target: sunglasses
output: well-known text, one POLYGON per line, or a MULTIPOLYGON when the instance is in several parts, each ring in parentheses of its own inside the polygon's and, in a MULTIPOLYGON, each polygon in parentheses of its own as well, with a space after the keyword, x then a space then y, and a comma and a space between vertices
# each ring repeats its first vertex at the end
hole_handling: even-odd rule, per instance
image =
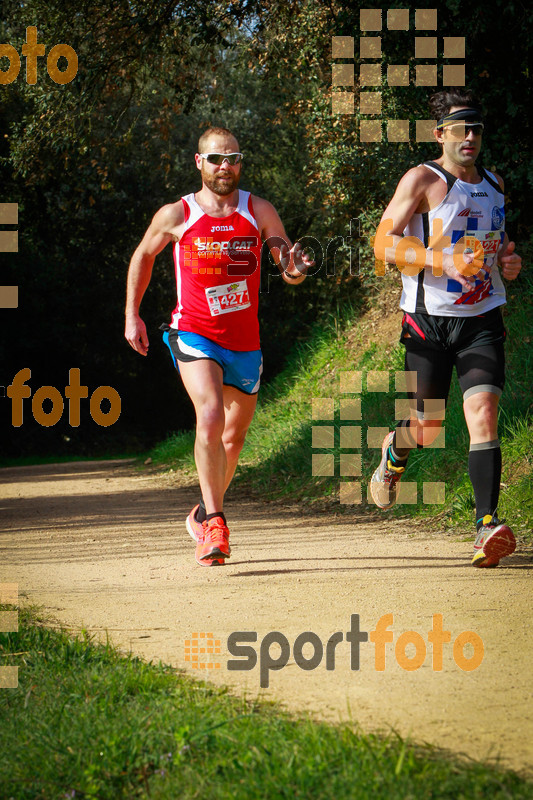
POLYGON ((226 159, 230 165, 233 166, 240 163, 243 157, 242 153, 233 153, 229 154, 215 153, 209 153, 205 154, 201 153, 203 154, 199 154, 202 158, 206 159, 208 163, 216 165, 222 165, 226 159))
POLYGON ((458 123, 447 124, 440 128, 440 130, 449 132, 452 138, 457 139, 464 139, 471 130, 475 136, 481 136, 484 129, 484 123, 476 123, 456 122, 458 123))

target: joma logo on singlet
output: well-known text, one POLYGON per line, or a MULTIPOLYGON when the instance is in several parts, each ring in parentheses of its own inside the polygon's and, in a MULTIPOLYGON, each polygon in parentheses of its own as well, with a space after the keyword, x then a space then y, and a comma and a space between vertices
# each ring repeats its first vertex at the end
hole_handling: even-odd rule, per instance
POLYGON ((472 193, 471 191, 471 197, 488 197, 488 194, 485 192, 478 192, 472 193))
POLYGON ((231 225, 216 225, 211 227, 211 232, 228 231, 233 231, 234 227, 231 225))

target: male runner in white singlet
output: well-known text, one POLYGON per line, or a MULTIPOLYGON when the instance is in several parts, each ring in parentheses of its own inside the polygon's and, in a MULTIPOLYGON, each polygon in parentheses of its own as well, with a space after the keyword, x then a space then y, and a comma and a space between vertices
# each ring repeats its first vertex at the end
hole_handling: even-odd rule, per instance
POLYGON ((395 504, 401 480, 411 449, 434 443, 442 422, 454 364, 463 394, 465 420, 471 437, 468 466, 475 497, 477 533, 472 564, 479 567, 492 567, 515 550, 515 539, 511 529, 497 518, 501 471, 501 453, 497 427, 498 402, 504 385, 504 328, 499 307, 507 301, 499 267, 505 280, 514 280, 521 270, 521 260, 505 232, 503 179, 476 165, 484 125, 480 107, 467 89, 451 89, 434 94, 430 101, 431 116, 439 121, 434 134, 443 151, 439 158, 411 169, 403 176, 382 218, 381 232, 376 236, 375 257, 397 265, 402 272, 403 291, 400 305, 404 311, 401 340, 405 347, 405 370, 414 374, 416 385, 410 386, 411 418, 404 420, 384 439, 381 462, 371 478, 370 490, 375 503, 384 510, 395 504), (411 245, 405 237, 416 237, 421 243, 415 263, 406 256, 411 245))
POLYGON ((196 424, 195 458, 202 496, 200 503, 192 509, 186 521, 187 530, 196 542, 196 561, 203 566, 219 566, 230 556, 229 533, 223 508, 224 495, 233 476, 246 434, 255 410, 262 366, 257 315, 262 241, 266 242, 287 283, 294 285, 303 282, 307 269, 315 263, 304 253, 300 244, 291 245, 277 212, 269 202, 238 188, 242 158, 236 138, 226 128, 208 128, 200 138, 195 160, 202 177, 202 189, 163 207, 156 213, 144 237, 132 256, 128 276, 125 336, 131 346, 142 355, 148 354, 148 339, 145 325, 139 315, 140 303, 149 283, 155 258, 169 242, 173 242, 177 287, 177 303, 169 325, 163 326, 163 337, 195 408, 196 424))

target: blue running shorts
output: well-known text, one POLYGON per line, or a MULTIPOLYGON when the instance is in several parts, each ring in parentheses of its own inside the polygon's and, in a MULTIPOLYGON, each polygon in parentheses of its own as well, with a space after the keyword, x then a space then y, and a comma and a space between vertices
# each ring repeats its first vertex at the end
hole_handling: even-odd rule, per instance
POLYGON ((223 383, 251 395, 255 394, 259 391, 260 379, 263 368, 262 350, 244 351, 236 351, 225 348, 207 338, 195 333, 180 331, 165 325, 162 339, 169 349, 175 366, 179 370, 179 362, 189 362, 199 360, 213 360, 223 369, 223 383))

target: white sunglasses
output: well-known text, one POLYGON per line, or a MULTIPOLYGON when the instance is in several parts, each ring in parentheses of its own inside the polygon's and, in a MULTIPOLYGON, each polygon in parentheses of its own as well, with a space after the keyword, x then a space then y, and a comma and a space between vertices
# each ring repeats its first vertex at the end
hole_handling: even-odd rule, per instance
POLYGON ((242 153, 233 153, 229 154, 215 153, 208 153, 206 154, 202 153, 198 155, 205 159, 206 159, 208 163, 216 165, 222 165, 226 159, 230 165, 233 166, 240 163, 243 157, 242 153))

